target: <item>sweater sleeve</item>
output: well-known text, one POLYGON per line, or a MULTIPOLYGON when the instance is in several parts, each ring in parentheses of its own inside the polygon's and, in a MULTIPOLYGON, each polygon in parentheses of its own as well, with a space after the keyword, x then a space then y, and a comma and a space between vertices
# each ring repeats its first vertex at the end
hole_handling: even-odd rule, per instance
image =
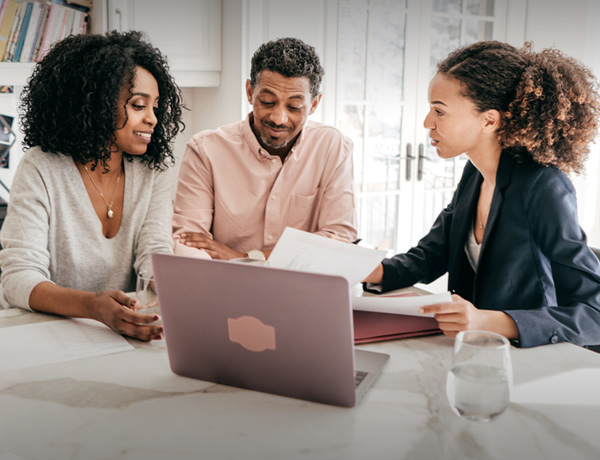
POLYGON ((48 239, 50 208, 51 204, 46 184, 39 170, 26 154, 19 165, 12 183, 10 200, 8 206, 7 215, 3 224, 0 236, 1 242, 3 248, 0 252, 1 284, 2 295, 0 297, 3 307, 13 306, 30 309, 29 298, 32 291, 37 284, 50 280, 49 266, 50 262, 50 255, 48 249, 48 239))
MULTIPOLYGON (((151 256, 155 253, 173 253, 173 240, 171 234, 171 224, 173 212, 173 195, 175 180, 174 167, 163 171, 153 171, 152 188, 147 190, 151 195, 148 208, 135 244, 135 255, 134 268, 136 272, 153 273, 151 256)), ((147 183, 141 187, 148 187, 147 183)))

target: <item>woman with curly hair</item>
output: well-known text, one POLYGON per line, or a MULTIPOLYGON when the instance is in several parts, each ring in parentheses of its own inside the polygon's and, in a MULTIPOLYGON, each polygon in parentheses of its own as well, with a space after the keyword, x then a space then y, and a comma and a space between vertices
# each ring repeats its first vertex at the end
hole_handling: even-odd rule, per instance
POLYGON ((169 167, 173 164, 172 141, 182 126, 180 91, 169 74, 166 59, 137 32, 118 33, 112 32, 103 35, 74 35, 57 43, 37 65, 21 96, 21 119, 26 151, 15 173, 8 210, 1 234, 0 266, 2 271, 0 299, 4 305, 74 317, 94 318, 122 334, 144 340, 159 339, 163 330, 160 326, 150 325, 157 317, 136 312, 137 303, 123 292, 135 290, 136 272, 151 272, 151 253, 172 253, 171 224, 173 175, 169 167))
POLYGON ((575 190, 565 173, 580 172, 598 129, 599 102, 594 76, 576 61, 553 49, 536 53, 528 46, 522 49, 494 41, 477 43, 458 49, 441 62, 429 88, 430 111, 423 123, 440 158, 453 158, 464 153, 469 159, 451 203, 442 211, 428 234, 406 253, 385 259, 367 279, 366 289, 373 287, 369 283, 380 284, 383 292, 420 282, 429 283, 448 272, 448 289, 453 292, 452 302, 423 307, 423 312, 433 314, 443 332, 452 338, 461 330, 477 329, 501 333, 523 348, 564 341, 585 345, 600 344, 600 263, 586 244, 586 236, 578 223, 575 190))

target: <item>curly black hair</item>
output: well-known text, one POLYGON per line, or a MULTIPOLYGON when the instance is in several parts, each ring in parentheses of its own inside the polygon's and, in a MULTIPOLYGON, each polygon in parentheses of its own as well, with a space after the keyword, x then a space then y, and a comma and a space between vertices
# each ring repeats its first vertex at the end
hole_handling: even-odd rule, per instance
POLYGON ((288 37, 270 41, 261 45, 253 55, 251 62, 250 84, 253 89, 256 85, 260 74, 263 70, 267 70, 278 73, 288 78, 295 77, 308 77, 310 82, 310 87, 311 95, 313 99, 318 95, 324 71, 314 47, 311 46, 298 39, 288 37))
POLYGON ((595 76, 579 62, 555 49, 546 49, 535 53, 530 42, 520 49, 499 41, 483 41, 459 48, 438 64, 438 72, 461 83, 464 95, 472 101, 480 111, 498 110, 501 115, 501 126, 498 131, 500 145, 521 161, 532 160, 543 165, 556 167, 567 173, 581 173, 592 143, 598 132, 598 118, 600 111, 600 103, 595 76))
MULTIPOLYGON (((152 169, 163 170, 174 162, 172 141, 179 131, 185 127, 181 119, 183 106, 181 93, 170 74, 166 59, 158 49, 152 46, 141 32, 131 31, 123 33, 113 32, 71 36, 56 43, 36 66, 21 94, 21 128, 24 134, 23 144, 26 149, 39 145, 44 152, 67 155, 84 164, 91 163, 94 167, 101 163, 105 170, 116 142, 115 131, 123 127, 117 125, 117 109, 122 89, 128 86, 131 92, 137 66, 143 68, 152 74, 157 81, 159 92, 158 107, 155 111, 157 123, 146 153, 139 158, 152 169)), ((133 156, 125 154, 128 160, 132 162, 133 156)))

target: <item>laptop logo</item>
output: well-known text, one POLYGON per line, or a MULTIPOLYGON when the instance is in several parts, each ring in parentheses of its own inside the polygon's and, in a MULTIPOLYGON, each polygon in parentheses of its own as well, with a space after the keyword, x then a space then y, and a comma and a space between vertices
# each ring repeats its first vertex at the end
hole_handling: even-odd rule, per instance
POLYGON ((275 327, 266 325, 257 318, 250 316, 241 316, 238 318, 228 318, 227 321, 229 340, 240 345, 247 350, 254 352, 261 352, 267 350, 276 350, 275 327))

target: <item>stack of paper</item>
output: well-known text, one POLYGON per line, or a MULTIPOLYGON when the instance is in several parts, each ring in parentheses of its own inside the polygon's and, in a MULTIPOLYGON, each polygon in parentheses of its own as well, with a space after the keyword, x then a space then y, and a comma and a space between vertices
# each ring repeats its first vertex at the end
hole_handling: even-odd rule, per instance
POLYGON ((85 319, 65 319, 3 328, 0 337, 0 368, 0 372, 96 356, 134 349, 125 338, 98 321, 85 319))
POLYGON ((268 259, 268 266, 299 271, 342 276, 348 280, 350 286, 360 283, 375 269, 385 256, 385 251, 367 248, 339 241, 288 227, 286 227, 268 259))
MULTIPOLYGON (((366 248, 342 242, 287 227, 283 233, 268 260, 268 266, 300 271, 342 276, 348 280, 350 286, 360 283, 375 269, 385 256, 385 251, 366 248)), ((451 301, 451 295, 447 292, 442 294, 420 296, 413 293, 390 296, 356 296, 352 298, 355 343, 364 343, 430 334, 440 333, 437 322, 431 315, 422 315, 418 310, 422 306, 451 301)))

